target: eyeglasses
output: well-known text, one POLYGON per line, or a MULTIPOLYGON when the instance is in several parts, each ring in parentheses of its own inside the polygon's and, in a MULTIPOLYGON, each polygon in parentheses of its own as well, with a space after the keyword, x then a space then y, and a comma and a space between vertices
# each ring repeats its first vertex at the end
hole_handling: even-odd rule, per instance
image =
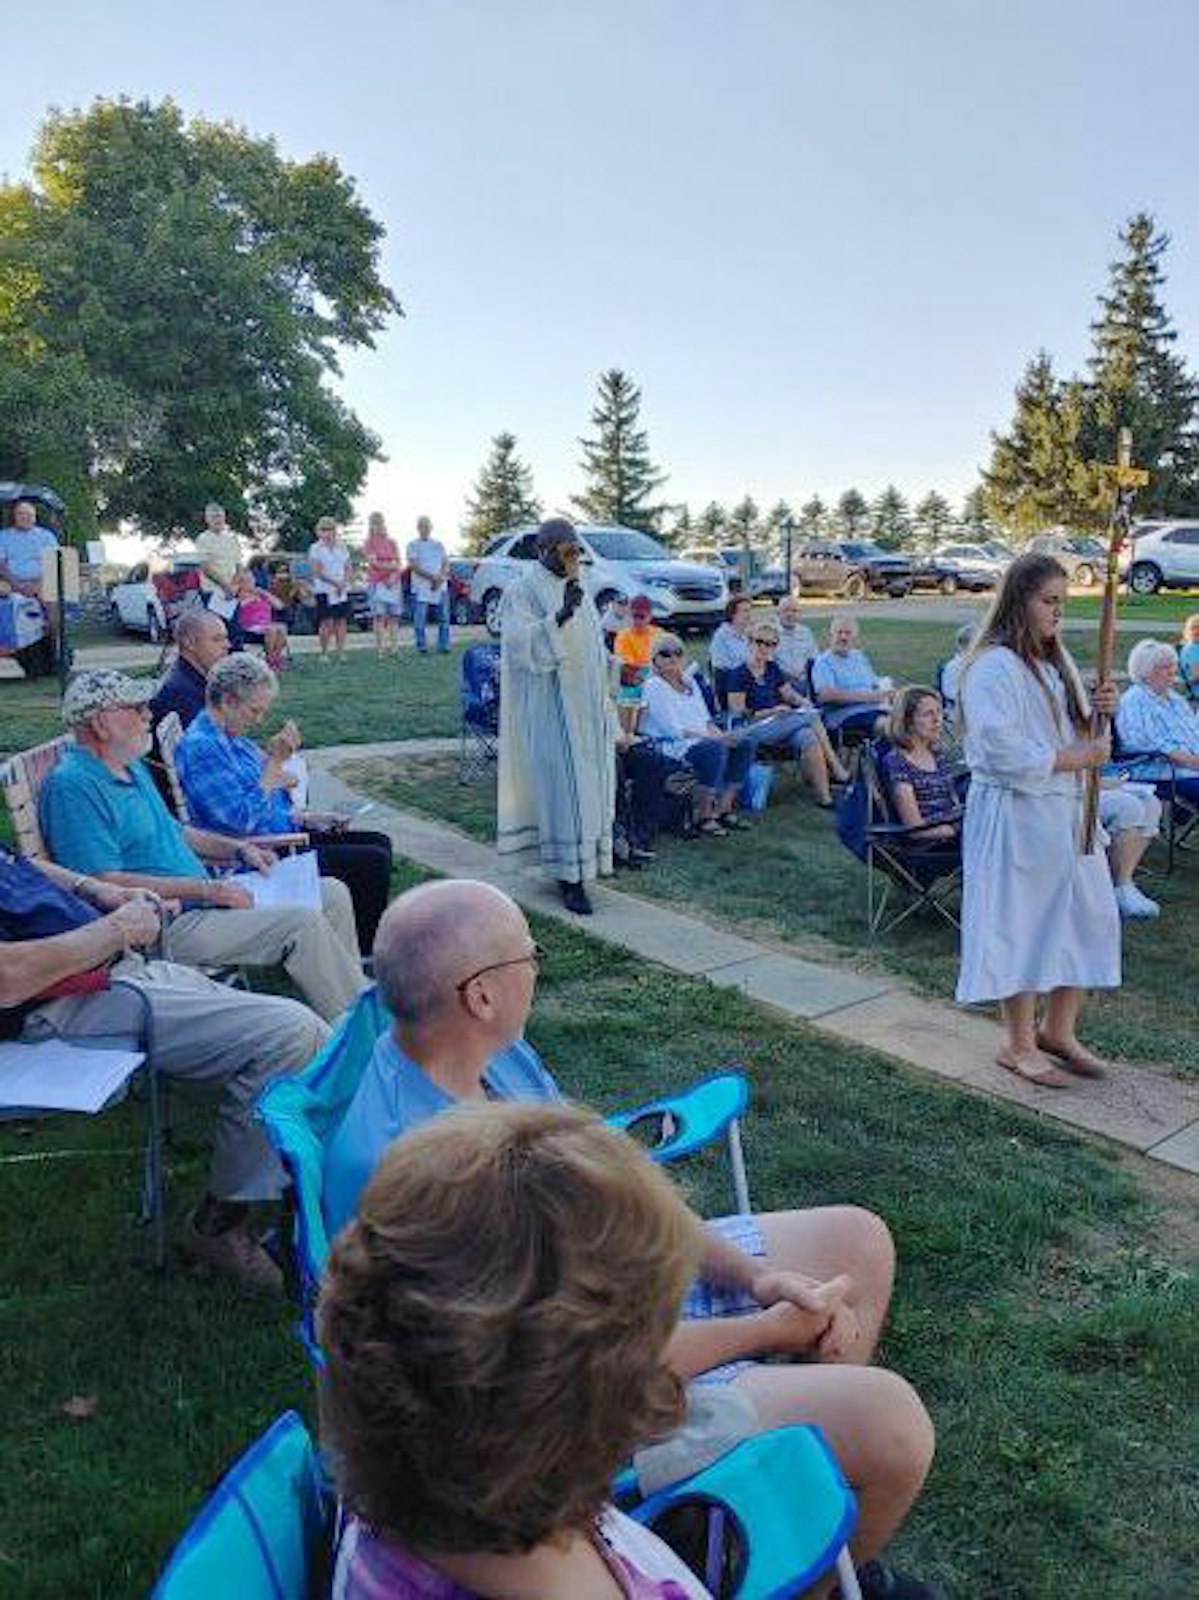
POLYGON ((456 991, 460 994, 479 977, 489 972, 527 963, 532 965, 535 972, 539 972, 541 964, 547 952, 538 943, 534 942, 531 949, 522 955, 502 961, 489 964, 477 970, 455 985, 456 991))
POLYGON ((655 651, 655 659, 672 659, 681 658, 685 653, 683 647, 666 647, 655 651))
POLYGON ((750 642, 765 648, 777 648, 779 643, 778 639, 772 638, 760 637, 754 636, 750 642))

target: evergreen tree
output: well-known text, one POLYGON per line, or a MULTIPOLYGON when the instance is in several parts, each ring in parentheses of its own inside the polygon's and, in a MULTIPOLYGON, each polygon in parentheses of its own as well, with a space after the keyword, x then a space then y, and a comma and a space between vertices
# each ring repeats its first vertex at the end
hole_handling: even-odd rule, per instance
POLYGON ((766 515, 763 526, 763 532, 766 537, 769 551, 773 556, 781 553, 783 542, 783 528, 786 523, 795 524, 795 514, 786 499, 779 499, 766 515))
POLYGON ((541 520, 541 501, 534 495, 531 471, 516 454, 516 439, 510 432, 502 432, 493 437, 491 452, 479 474, 467 503, 466 552, 471 555, 479 555, 489 539, 505 530, 541 520))
POLYGON ((1083 452, 1087 412, 1085 388, 1077 379, 1066 382, 1056 379, 1049 354, 1042 349, 1030 363, 1016 391, 1016 413, 1008 434, 993 434, 992 462, 983 473, 984 497, 988 511, 1003 526, 1024 537, 1057 525, 1084 529, 1101 526, 1110 495, 1100 475, 1087 462, 1083 452))
POLYGON ((651 462, 646 431, 638 427, 641 397, 638 387, 622 370, 612 369, 601 374, 598 381, 598 399, 591 418, 597 437, 579 440, 583 450, 582 466, 588 481, 583 493, 570 499, 589 522, 654 531, 664 508, 651 502, 651 497, 668 476, 656 470, 651 462))
POLYGON ((988 538, 994 535, 995 529, 987 508, 984 485, 980 484, 970 490, 964 498, 960 515, 961 524, 973 535, 983 538, 988 538))
POLYGON ((715 550, 723 543, 728 527, 728 513, 718 502, 709 502, 695 524, 695 542, 698 547, 705 550, 715 550))
POLYGON ((753 498, 747 493, 730 514, 729 521, 730 531, 743 548, 748 549, 759 530, 760 510, 753 498))
POLYGON ((818 495, 814 496, 801 507, 798 523, 798 531, 804 540, 811 541, 823 537, 827 531, 828 519, 828 509, 818 495))
POLYGON ((669 508, 669 526, 660 526, 658 536, 670 549, 680 550, 692 547, 696 542, 696 524, 687 502, 669 508))
POLYGON ((1132 432, 1136 462, 1151 471, 1151 482, 1138 497, 1138 512, 1150 516, 1190 515, 1199 510, 1199 434, 1196 429, 1199 384, 1174 349, 1178 335, 1160 299, 1165 280, 1161 264, 1170 236, 1157 231, 1153 217, 1143 211, 1132 218, 1120 235, 1126 254, 1111 265, 1108 292, 1100 297, 1100 316, 1091 326, 1094 350, 1089 362, 1091 419, 1085 442, 1092 460, 1115 461, 1118 429, 1126 425, 1132 432))
POLYGON ((917 541, 923 549, 933 549, 944 540, 953 523, 953 511, 947 500, 937 490, 931 490, 914 509, 913 518, 917 541))
POLYGON ((843 493, 838 502, 836 514, 836 524, 839 534, 843 537, 853 538, 862 534, 866 531, 869 521, 870 508, 863 495, 854 487, 843 493))
POLYGON ((906 499, 895 485, 888 485, 876 500, 871 508, 871 535, 884 549, 898 549, 904 546, 911 534, 911 517, 906 499))

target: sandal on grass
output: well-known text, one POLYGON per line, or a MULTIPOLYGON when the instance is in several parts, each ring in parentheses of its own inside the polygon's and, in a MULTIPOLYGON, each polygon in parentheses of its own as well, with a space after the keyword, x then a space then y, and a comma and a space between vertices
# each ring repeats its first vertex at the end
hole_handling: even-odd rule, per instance
POLYGON ((1023 1081, 1039 1086, 1059 1089, 1068 1087, 1071 1080, 1057 1067, 1036 1050, 1014 1054, 1004 1051, 997 1053, 995 1059, 997 1064, 1023 1081))
POLYGON ((1069 1072, 1080 1077, 1095 1079, 1105 1077, 1108 1065, 1078 1043, 1066 1048, 1055 1045, 1042 1035, 1037 1034, 1037 1048, 1046 1055, 1051 1056, 1069 1072))
POLYGON ((728 830, 714 819, 707 819, 697 825, 696 832, 704 837, 726 837, 728 830))

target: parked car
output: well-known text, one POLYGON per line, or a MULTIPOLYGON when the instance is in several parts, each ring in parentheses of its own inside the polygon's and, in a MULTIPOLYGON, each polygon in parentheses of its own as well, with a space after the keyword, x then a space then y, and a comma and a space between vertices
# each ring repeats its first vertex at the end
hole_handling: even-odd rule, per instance
POLYGON ((1199 521, 1141 523, 1134 531, 1127 569, 1127 585, 1132 592, 1147 596, 1163 589, 1199 587, 1199 521))
MULTIPOLYGON (((112 623, 120 631, 145 633, 151 643, 159 643, 167 632, 167 622, 163 605, 151 577, 151 562, 136 563, 123 578, 108 588, 109 611, 112 623)), ((199 569, 199 558, 192 553, 176 555, 166 566, 175 573, 199 569)), ((164 570, 163 563, 157 563, 152 570, 164 570)))
POLYGON ((1043 534, 1029 541, 1028 551, 1052 555, 1065 567, 1070 584, 1089 588, 1101 580, 1107 560, 1106 546, 1091 536, 1056 534, 1043 534))
POLYGON ((742 546, 726 546, 712 551, 688 550, 681 552, 680 559, 702 566, 712 566, 723 572, 730 594, 747 593, 752 598, 780 598, 788 591, 785 569, 779 564, 767 564, 766 556, 762 551, 742 546))
POLYGON ((933 553, 934 557, 964 564, 974 569, 987 571, 997 579, 1014 558, 1013 552, 997 542, 975 542, 949 541, 936 547, 933 553))
POLYGON ((913 588, 919 590, 937 590, 949 596, 960 589, 970 592, 983 592, 994 588, 998 580, 993 563, 974 560, 953 553, 953 547, 948 547, 916 560, 913 566, 913 588))
POLYGON ((839 595, 852 600, 863 599, 870 593, 884 593, 898 598, 908 594, 913 586, 912 564, 908 556, 897 552, 887 552, 871 541, 821 541, 801 546, 793 557, 793 577, 798 579, 801 591, 839 595))
MULTIPOLYGON (((727 582, 721 571, 713 565, 682 561, 647 533, 622 527, 582 525, 576 529, 585 553, 583 581, 600 609, 614 596, 647 593, 652 603, 654 620, 670 629, 714 628, 722 619, 728 596, 727 582)), ((489 632, 498 638, 503 589, 525 569, 524 563, 536 559, 536 527, 522 527, 497 538, 489 544, 472 577, 471 602, 479 608, 489 632)))

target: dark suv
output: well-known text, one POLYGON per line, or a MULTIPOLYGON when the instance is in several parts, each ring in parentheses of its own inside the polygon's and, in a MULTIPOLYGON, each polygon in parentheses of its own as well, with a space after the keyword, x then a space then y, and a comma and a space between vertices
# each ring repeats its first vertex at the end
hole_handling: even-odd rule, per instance
POLYGON ((869 593, 887 594, 897 598, 907 595, 913 587, 913 571, 909 558, 901 553, 887 551, 868 541, 848 540, 844 541, 821 541, 801 547, 793 561, 793 572, 803 591, 839 595, 852 600, 862 599, 869 593))

